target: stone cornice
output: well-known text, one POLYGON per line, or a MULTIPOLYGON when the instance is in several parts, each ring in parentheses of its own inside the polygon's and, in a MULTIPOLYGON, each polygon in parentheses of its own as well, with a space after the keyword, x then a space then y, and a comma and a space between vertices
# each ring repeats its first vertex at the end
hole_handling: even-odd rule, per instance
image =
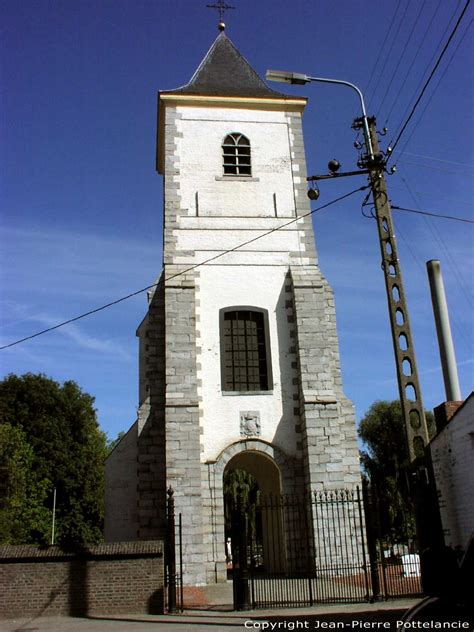
POLYGON ((185 106, 220 107, 250 107, 253 109, 278 109, 302 111, 306 105, 308 100, 306 97, 298 97, 285 99, 281 98, 251 97, 223 96, 197 95, 185 95, 178 93, 169 93, 165 94, 161 93, 159 96, 159 102, 166 102, 174 105, 185 106))

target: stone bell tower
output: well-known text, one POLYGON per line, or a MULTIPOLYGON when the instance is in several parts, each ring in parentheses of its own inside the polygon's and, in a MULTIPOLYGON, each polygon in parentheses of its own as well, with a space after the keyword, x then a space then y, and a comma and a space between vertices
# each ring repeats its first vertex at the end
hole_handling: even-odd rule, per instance
POLYGON ((226 468, 243 469, 254 475, 262 492, 292 494, 354 486, 361 481, 353 406, 343 395, 333 293, 319 270, 306 187, 306 171, 302 127, 306 98, 289 96, 269 89, 222 30, 189 82, 184 87, 159 92, 157 169, 164 179, 164 268, 149 299, 148 312, 138 331, 140 342, 140 406, 138 420, 109 461, 109 482, 120 470, 123 482, 120 494, 110 494, 109 511, 115 514, 116 526, 110 526, 108 539, 160 537, 163 532, 167 486, 173 486, 177 510, 183 517, 184 581, 193 584, 225 580, 223 476, 226 468), (118 516, 120 503, 127 503, 127 511, 118 516))

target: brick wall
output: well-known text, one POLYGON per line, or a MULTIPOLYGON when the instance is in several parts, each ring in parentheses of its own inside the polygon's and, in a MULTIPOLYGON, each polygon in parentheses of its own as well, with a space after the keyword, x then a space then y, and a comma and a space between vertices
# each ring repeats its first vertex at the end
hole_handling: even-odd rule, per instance
POLYGON ((139 541, 85 546, 74 551, 67 551, 57 546, 39 547, 33 545, 0 547, 0 619, 31 616, 82 616, 106 614, 143 613, 162 613, 164 608, 164 574, 163 543, 159 541, 139 541))
POLYGON ((456 412, 462 405, 464 401, 446 401, 433 409, 434 414, 437 432, 441 432, 456 412))
POLYGON ((439 501, 441 517, 446 545, 466 551, 471 537, 474 532, 474 505, 472 500, 474 493, 474 392, 463 402, 444 428, 430 443, 430 447, 439 501))

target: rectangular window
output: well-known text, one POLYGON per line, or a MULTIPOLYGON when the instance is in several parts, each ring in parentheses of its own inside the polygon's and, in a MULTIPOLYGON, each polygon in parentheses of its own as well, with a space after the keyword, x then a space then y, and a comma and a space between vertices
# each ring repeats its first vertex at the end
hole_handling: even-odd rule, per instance
POLYGON ((264 313, 250 310, 225 311, 222 324, 223 382, 223 390, 230 391, 257 391, 269 389, 269 379, 267 361, 267 350, 264 313))

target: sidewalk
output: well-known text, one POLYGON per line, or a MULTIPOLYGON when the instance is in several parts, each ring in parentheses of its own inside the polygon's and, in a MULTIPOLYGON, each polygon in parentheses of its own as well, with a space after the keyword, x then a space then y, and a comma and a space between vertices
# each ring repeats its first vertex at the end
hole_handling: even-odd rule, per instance
POLYGON ((396 632, 395 621, 399 620, 406 610, 420 600, 409 599, 369 604, 336 604, 315 606, 311 608, 256 610, 245 612, 229 612, 213 610, 186 610, 183 614, 173 615, 124 615, 84 618, 54 617, 0 621, 0 632, 147 632, 243 632, 247 630, 262 630, 266 632, 307 629, 308 630, 343 628, 349 630, 384 629, 396 632), (369 627, 362 626, 363 622, 373 622, 369 627))

